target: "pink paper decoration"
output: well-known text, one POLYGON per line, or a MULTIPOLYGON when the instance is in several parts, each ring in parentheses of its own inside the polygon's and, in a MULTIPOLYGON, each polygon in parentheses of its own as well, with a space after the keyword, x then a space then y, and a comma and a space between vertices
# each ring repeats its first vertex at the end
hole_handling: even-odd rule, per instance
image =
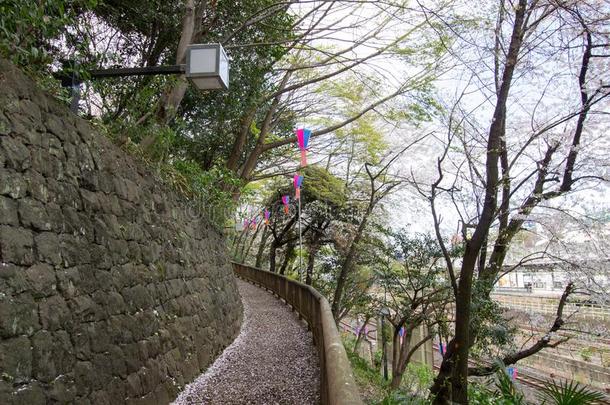
POLYGON ((300 175, 298 173, 293 176, 293 183, 295 190, 295 199, 299 200, 300 198, 300 189, 303 182, 304 176, 300 175))
POLYGON ((265 225, 269 225, 270 216, 270 212, 269 210, 265 208, 264 213, 264 219, 265 225))
POLYGON ((301 167, 307 166, 307 151, 309 139, 311 134, 311 130, 302 128, 296 130, 297 141, 301 154, 301 167))

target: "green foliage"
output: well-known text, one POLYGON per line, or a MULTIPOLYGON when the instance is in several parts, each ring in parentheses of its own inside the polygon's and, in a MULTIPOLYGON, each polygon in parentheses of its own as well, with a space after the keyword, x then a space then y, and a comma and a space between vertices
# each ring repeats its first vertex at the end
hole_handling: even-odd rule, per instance
POLYGON ((393 391, 386 396, 378 405, 427 405, 432 403, 428 399, 415 396, 406 393, 401 391, 393 391))
POLYGON ((381 362, 381 351, 377 350, 375 354, 374 365, 372 366, 366 361, 352 351, 355 343, 355 338, 351 335, 344 335, 343 340, 357 383, 360 388, 361 394, 365 397, 365 401, 370 404, 381 405, 428 405, 430 402, 424 393, 433 381, 434 375, 433 371, 425 365, 415 364, 410 364, 405 373, 405 379, 411 383, 403 385, 400 389, 391 391, 389 384, 389 380, 385 382, 380 372, 381 362))
POLYGON ((542 405, 591 405, 601 403, 605 398, 603 394, 589 389, 573 381, 556 382, 554 381, 550 384, 545 385, 539 395, 542 405))
MULTIPOLYGON (((337 209, 343 207, 348 199, 344 183, 338 178, 322 167, 317 165, 308 165, 299 172, 304 176, 303 187, 301 191, 301 201, 303 210, 307 210, 310 205, 314 209, 318 210, 320 215, 329 215, 331 210, 337 209), (322 205, 313 206, 316 202, 322 205)), ((266 206, 272 206, 277 205, 282 195, 293 193, 292 176, 287 181, 283 179, 278 182, 271 183, 268 188, 274 191, 267 197, 266 206)))
POLYGON ((468 393, 469 402, 474 405, 527 405, 523 393, 519 392, 514 385, 509 375, 504 370, 503 365, 495 375, 493 383, 494 389, 487 388, 489 384, 483 384, 475 383, 469 384, 468 393))
MULTIPOLYGON (((62 43, 76 24, 78 14, 90 10, 96 6, 98 0, 42 0, 38 1, 24 0, 12 0, 8 1, 0 1, 0 57, 6 58, 33 77, 41 87, 66 103, 71 100, 71 89, 61 87, 59 81, 51 75, 52 66, 63 64, 62 56, 65 52, 65 48, 62 43)), ((82 76, 86 75, 84 67, 64 65, 66 73, 82 76)), ((75 44, 79 49, 87 46, 87 41, 80 41, 75 44)))
POLYGON ((370 404, 376 404, 383 400, 388 394, 389 383, 384 381, 379 371, 378 365, 375 365, 376 368, 371 367, 365 360, 353 352, 353 348, 356 340, 350 335, 343 335, 343 341, 354 375, 356 382, 360 389, 360 392, 366 402, 370 404))
POLYGON ((433 261, 441 257, 442 253, 438 244, 435 238, 428 234, 418 234, 412 235, 405 229, 393 234, 394 243, 396 256, 403 262, 405 266, 414 271, 421 270, 427 270, 433 261))
POLYGON ((32 72, 47 71, 49 65, 52 61, 53 41, 58 39, 75 20, 77 12, 96 6, 97 0, 80 0, 68 2, 64 0, 43 0, 39 1, 23 0, 0 1, 0 54, 20 67, 32 72))
POLYGON ((468 387, 468 395, 469 403, 473 405, 495 405, 498 399, 496 395, 483 384, 471 382, 468 387))
POLYGON ((339 208, 345 205, 347 198, 345 186, 342 180, 333 175, 323 167, 316 165, 309 165, 300 171, 304 177, 304 186, 302 192, 304 198, 308 197, 316 201, 322 202, 334 208, 339 208))
MULTIPOLYGON (((469 403, 476 405, 526 405, 527 403, 523 393, 516 389, 512 381, 502 366, 495 375, 493 384, 494 389, 488 388, 488 384, 473 383, 469 384, 469 403)), ((592 405, 600 403, 605 399, 604 395, 600 393, 589 389, 573 381, 569 381, 560 382, 552 381, 544 386, 538 394, 541 405, 592 405)))
POLYGON ((495 393, 504 401, 508 404, 519 405, 524 405, 526 404, 523 393, 519 392, 514 385, 509 375, 505 371, 503 366, 496 374, 496 378, 495 385, 496 389, 495 393))
POLYGON ((474 283, 472 303, 472 320, 473 324, 477 325, 477 340, 471 349, 471 354, 473 358, 501 358, 506 351, 514 350, 515 341, 514 336, 517 331, 515 324, 507 321, 504 315, 504 311, 496 301, 492 300, 486 292, 490 288, 479 280, 474 283))
POLYGON ((219 225, 224 225, 224 223, 235 207, 235 203, 233 199, 234 190, 239 190, 241 182, 232 172, 223 167, 214 167, 209 170, 204 170, 195 162, 187 160, 176 160, 171 165, 181 177, 182 175, 183 183, 186 187, 186 192, 195 196, 208 217, 219 225))
POLYGON ((416 393, 420 396, 427 396, 429 387, 432 385, 435 375, 434 371, 426 364, 414 363, 409 363, 406 368, 401 387, 408 392, 416 393))

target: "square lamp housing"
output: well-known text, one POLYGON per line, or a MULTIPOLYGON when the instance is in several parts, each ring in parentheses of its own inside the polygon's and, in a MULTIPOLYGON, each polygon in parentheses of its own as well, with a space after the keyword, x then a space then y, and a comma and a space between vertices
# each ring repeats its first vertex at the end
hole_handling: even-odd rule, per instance
POLYGON ((227 89, 229 85, 229 63, 228 58, 223 48, 220 44, 194 44, 187 47, 186 64, 186 77, 190 80, 193 85, 199 89, 227 89))

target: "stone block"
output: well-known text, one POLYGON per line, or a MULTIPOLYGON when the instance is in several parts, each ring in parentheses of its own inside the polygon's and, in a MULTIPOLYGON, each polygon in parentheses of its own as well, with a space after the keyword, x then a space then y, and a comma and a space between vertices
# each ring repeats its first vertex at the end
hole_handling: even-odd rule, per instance
POLYGON ((0 225, 10 225, 15 226, 19 224, 18 220, 17 201, 11 198, 0 196, 0 225))
POLYGON ((97 384, 92 388, 97 389, 105 389, 103 388, 112 381, 113 369, 111 356, 109 352, 103 353, 97 353, 93 355, 92 363, 97 375, 97 384))
POLYGON ((10 134, 12 129, 12 125, 6 116, 0 112, 0 136, 6 136, 10 134))
POLYGON ((64 138, 65 140, 65 134, 67 131, 66 125, 64 123, 61 119, 53 114, 46 114, 46 119, 44 123, 45 126, 48 131, 61 139, 64 138))
POLYGON ((112 344, 108 351, 108 357, 107 361, 111 364, 111 374, 115 376, 119 376, 126 379, 127 373, 127 366, 124 358, 124 354, 120 347, 112 344))
POLYGON ((61 375, 69 373, 73 371, 75 362, 74 351, 68 335, 65 331, 60 331, 52 333, 44 330, 38 332, 32 337, 33 357, 33 376, 40 381, 47 383, 51 382, 61 375))
POLYGON ((31 118, 32 122, 39 123, 42 119, 41 111, 39 106, 36 102, 27 99, 19 100, 19 110, 23 112, 27 116, 31 118))
POLYGON ((125 400, 126 394, 125 388, 126 384, 123 378, 118 377, 114 377, 106 389, 106 391, 109 397, 110 404, 117 404, 121 403, 125 400))
POLYGON ((114 173, 110 170, 106 170, 101 172, 99 178, 99 187, 101 191, 108 195, 117 195, 114 192, 114 173))
POLYGON ((63 212, 60 206, 54 203, 46 203, 45 205, 50 223, 51 223, 52 230, 56 233, 60 233, 65 231, 64 220, 63 212))
POLYGON ((36 381, 32 381, 24 386, 19 387, 19 389, 15 390, 12 396, 12 404, 17 405, 25 404, 30 405, 45 405, 47 402, 45 396, 44 390, 40 383, 36 381))
POLYGON ((75 297, 69 301, 69 308, 70 308, 75 321, 77 321, 81 323, 85 322, 89 323, 98 320, 103 319, 104 317, 103 309, 92 300, 89 296, 85 295, 81 295, 75 297))
POLYGON ((49 399, 56 402, 61 403, 71 403, 76 397, 77 391, 76 384, 73 377, 69 375, 61 375, 51 382, 48 392, 49 399))
POLYGON ((79 361, 89 361, 92 357, 92 353, 90 347, 89 336, 86 330, 87 324, 85 323, 74 323, 73 326, 70 330, 76 359, 79 361))
POLYGON ((48 297, 57 293, 57 288, 55 275, 55 271, 51 265, 40 263, 30 267, 24 271, 24 275, 31 293, 34 298, 48 297))
POLYGON ((49 192, 46 183, 46 179, 39 173, 35 171, 29 171, 26 178, 29 192, 32 198, 44 203, 48 202, 49 192))
POLYGON ((15 338, 0 340, 0 374, 3 379, 14 384, 20 384, 30 381, 32 374, 32 351, 29 339, 23 335, 15 338))
POLYGON ((132 374, 136 372, 140 369, 141 363, 139 356, 139 352, 138 347, 136 343, 131 343, 120 346, 124 354, 125 363, 127 368, 127 373, 132 374))
POLYGON ((78 179, 79 188, 89 191, 94 192, 99 190, 99 178, 98 173, 91 168, 82 170, 78 179))
POLYGON ((60 245, 58 236, 54 233, 50 232, 44 232, 36 235, 34 238, 35 250, 37 259, 41 262, 48 263, 54 265, 58 265, 62 264, 62 259, 60 245))
POLYGON ((19 134, 20 137, 23 138, 23 142, 30 147, 34 147, 38 148, 43 147, 43 141, 42 143, 43 135, 43 129, 38 130, 34 128, 26 128, 24 132, 19 134))
POLYGON ((126 312, 126 305, 122 295, 115 291, 110 291, 106 296, 106 303, 107 303, 106 307, 110 315, 115 315, 126 312))
POLYGON ((127 378, 127 382, 126 393, 128 397, 132 398, 136 398, 142 396, 143 394, 142 386, 140 380, 140 376, 136 373, 131 373, 127 378))
POLYGON ((109 348, 111 344, 111 338, 107 327, 106 322, 92 322, 87 325, 87 332, 89 336, 90 344, 91 351, 95 353, 101 353, 106 352, 109 348))
POLYGON ((20 199, 18 209, 20 221, 23 227, 30 228, 39 231, 48 231, 52 229, 52 225, 44 205, 40 201, 29 198, 20 199))
POLYGON ((62 215, 61 217, 62 219, 60 227, 61 233, 66 233, 76 235, 80 233, 79 231, 80 223, 82 216, 75 207, 67 206, 62 206, 62 215))
POLYGON ((89 191, 85 189, 80 189, 81 200, 82 200, 84 211, 88 213, 94 213, 100 210, 100 203, 98 199, 98 195, 94 192, 89 191))
POLYGON ((64 179, 64 166, 61 159, 54 155, 49 154, 49 151, 45 149, 33 147, 30 153, 32 169, 38 172, 46 178, 50 180, 60 181, 64 179))
POLYGON ((160 256, 161 249, 159 245, 153 242, 148 243, 141 246, 142 258, 143 263, 147 265, 153 263, 157 262, 159 260, 160 256))
POLYGON ((2 136, 0 139, 0 154, 4 155, 6 160, 5 163, 5 167, 11 168, 19 172, 22 172, 30 167, 31 163, 29 150, 19 140, 9 136, 2 136))
POLYGON ((77 265, 86 264, 90 263, 91 259, 89 251, 86 247, 88 243, 83 237, 65 234, 61 234, 59 238, 60 248, 64 267, 71 267, 77 265))
MULTIPOLYGON (((91 264, 97 268, 107 270, 111 268, 113 264, 111 253, 108 249, 103 246, 96 244, 89 244, 90 248, 91 264)), ((111 280, 108 284, 112 284, 111 280)))
POLYGON ((88 397, 92 404, 107 405, 113 405, 113 404, 110 400, 109 396, 105 389, 101 389, 90 394, 90 396, 88 397))
POLYGON ((45 298, 39 301, 39 311, 40 321, 43 328, 50 331, 54 331, 59 329, 68 328, 72 321, 72 317, 66 301, 60 295, 56 295, 51 297, 45 298))
POLYGON ((74 185, 70 183, 62 181, 58 181, 54 178, 47 177, 47 186, 49 190, 49 193, 52 197, 51 201, 61 206, 64 211, 70 207, 78 211, 82 210, 82 203, 78 188, 74 185))
POLYGON ((34 261, 33 238, 32 232, 24 229, 7 226, 0 226, 0 245, 2 248, 0 252, 2 261, 22 265, 31 265, 34 261))
POLYGON ((135 312, 144 309, 151 308, 153 304, 152 299, 148 291, 143 285, 137 285, 131 288, 127 288, 122 291, 122 295, 124 298, 127 305, 131 312, 135 312))
POLYGON ((129 260, 129 246, 127 242, 121 239, 109 239, 107 246, 109 250, 112 254, 112 262, 116 264, 126 264, 129 260))
POLYGON ((76 361, 73 374, 77 389, 77 395, 82 396, 88 395, 91 391, 91 387, 95 385, 96 375, 95 371, 91 362, 87 361, 76 361))
POLYGON ((28 189, 27 184, 24 178, 21 174, 9 169, 0 169, 0 195, 8 196, 14 199, 23 198, 26 194, 28 189))

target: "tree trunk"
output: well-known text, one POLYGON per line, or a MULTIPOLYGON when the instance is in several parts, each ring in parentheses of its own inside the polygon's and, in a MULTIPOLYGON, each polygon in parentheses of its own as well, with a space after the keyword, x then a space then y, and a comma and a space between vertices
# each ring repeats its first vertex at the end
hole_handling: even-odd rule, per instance
POLYGON ((276 252, 278 247, 277 242, 274 240, 271 244, 269 252, 269 271, 272 272, 276 272, 276 256, 277 252, 276 252))
POLYGON ((402 381, 404 371, 398 371, 398 370, 394 372, 393 371, 392 378, 390 385, 391 390, 395 390, 399 388, 402 381))
MULTIPOLYGON (((185 9, 182 24, 181 35, 177 50, 175 63, 178 65, 184 63, 186 56, 187 47, 192 43, 193 37, 199 28, 202 19, 197 18, 195 0, 185 0, 185 9)), ((157 111, 157 122, 166 124, 172 119, 182 100, 189 84, 183 74, 181 75, 176 83, 166 90, 162 96, 157 111)))
POLYGON ((365 339, 366 337, 365 330, 368 323, 370 319, 370 317, 366 317, 362 326, 358 332, 355 344, 354 345, 354 349, 353 351, 356 355, 359 347, 364 337, 365 339))
POLYGON ((356 254, 356 249, 364 232, 369 216, 373 209, 375 202, 374 195, 372 195, 368 206, 356 232, 344 261, 337 279, 337 283, 333 297, 331 309, 334 317, 337 319, 340 312, 342 296, 348 274, 352 267, 356 254))
POLYGON ((227 160, 226 167, 233 172, 237 173, 238 166, 243 153, 243 149, 246 143, 248 136, 250 133, 250 127, 257 111, 256 107, 251 107, 247 114, 243 116, 239 134, 237 136, 233 144, 231 152, 227 160))
MULTIPOLYGON (((399 343, 399 349, 395 351, 396 357, 393 361, 393 375, 390 387, 393 389, 398 389, 402 381, 403 375, 411 357, 412 353, 411 341, 412 339, 414 327, 410 324, 408 328, 405 325, 405 332, 402 343, 399 343)), ((400 338, 397 333, 397 341, 400 342, 400 338)))
POLYGON ((294 247, 295 247, 294 243, 289 243, 286 249, 283 262, 280 269, 279 274, 284 275, 285 275, 286 270, 294 254, 294 247))
POLYGON ((243 238, 245 234, 245 231, 241 231, 235 242, 233 246, 233 256, 235 260, 240 261, 241 259, 239 256, 240 247, 242 243, 243 238))
POLYGON ((310 248, 308 254, 308 259, 306 271, 306 279, 305 281, 307 285, 311 285, 312 283, 312 279, 315 261, 315 257, 319 248, 318 244, 314 243, 310 246, 310 248))
POLYGON ((244 262, 246 261, 250 254, 251 249, 253 244, 257 237, 260 231, 261 227, 261 225, 258 225, 256 230, 253 235, 248 244, 248 246, 245 250, 245 254, 243 254, 243 258, 244 262))
POLYGON ((256 257, 255 267, 257 268, 261 268, 264 251, 268 237, 269 237, 270 233, 267 226, 265 226, 258 249, 256 257))
POLYGON ((514 71, 517 63, 525 31, 525 23, 527 11, 527 0, 519 0, 519 4, 515 9, 515 16, 509 49, 506 59, 500 87, 487 141, 486 180, 485 198, 479 221, 471 239, 467 242, 460 273, 456 302, 455 333, 431 390, 435 405, 444 405, 451 401, 460 404, 468 404, 467 386, 469 349, 473 342, 470 330, 473 274, 482 245, 486 239, 490 227, 493 222, 497 206, 498 184, 498 163, 501 150, 501 141, 505 134, 506 107, 514 71), (450 388, 447 383, 447 378, 450 378, 450 388))

